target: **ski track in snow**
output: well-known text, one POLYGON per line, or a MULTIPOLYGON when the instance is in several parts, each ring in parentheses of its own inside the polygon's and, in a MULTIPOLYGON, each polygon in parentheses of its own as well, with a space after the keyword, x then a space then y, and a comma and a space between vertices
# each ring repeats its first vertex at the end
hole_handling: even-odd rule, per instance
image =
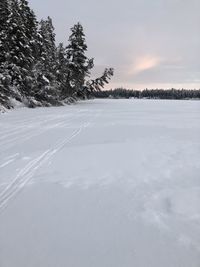
POLYGON ((200 148, 199 135, 200 105, 198 101, 95 100, 82 102, 74 106, 30 110, 26 109, 13 111, 0 117, 0 216, 1 220, 0 235, 0 259, 0 266, 10 267, 15 266, 25 267, 46 266, 67 266, 86 267, 90 266, 129 267, 135 266, 174 267, 200 267, 200 184, 199 179, 200 167, 199 162, 200 148))
MULTIPOLYGON (((57 142, 55 146, 47 150, 26 164, 24 168, 22 168, 19 172, 4 189, 0 194, 0 212, 4 210, 8 205, 11 200, 15 198, 15 197, 31 179, 34 175, 36 171, 40 168, 46 163, 57 153, 67 144, 71 142, 71 140, 78 136, 82 131, 83 129, 88 127, 91 123, 91 120, 82 124, 78 129, 74 130, 71 136, 61 140, 57 142)), ((8 139, 7 142, 3 143, 5 145, 11 143, 14 145, 16 141, 20 138, 22 142, 26 141, 34 137, 39 136, 49 130, 48 126, 46 129, 43 129, 33 134, 29 135, 25 134, 20 136, 13 139, 8 139)), ((55 124, 51 127, 66 126, 71 127, 70 122, 74 121, 76 116, 74 116, 65 122, 66 121, 60 120, 55 126, 55 124)), ((7 158, 7 161, 6 161, 0 165, 0 169, 8 165, 14 161, 16 156, 18 156, 18 153, 7 158)), ((50 122, 59 120, 57 118, 51 118, 51 119, 43 121, 43 123, 50 122)), ((98 113, 94 115, 92 120, 100 115, 98 113)), ((77 114, 81 113, 81 110, 78 110, 77 114)), ((6 146, 6 149, 10 148, 10 146, 6 146)), ((20 133, 21 131, 17 132, 20 133)))
POLYGON ((8 165, 14 161, 14 159, 11 159, 5 162, 0 165, 0 169, 8 165))
MULTIPOLYGON (((41 122, 39 123, 34 124, 33 126, 28 129, 28 133, 27 134, 26 123, 28 122, 27 120, 25 124, 24 121, 19 128, 23 128, 19 130, 17 129, 12 130, 12 133, 9 132, 9 134, 2 134, 0 138, 0 146, 5 148, 1 150, 4 151, 13 146, 18 142, 22 143, 26 141, 32 139, 30 138, 36 137, 44 133, 49 130, 49 127, 44 128, 38 131, 37 129, 36 133, 32 133, 33 129, 38 128, 41 126, 41 122), (5 141, 3 140, 6 139, 5 141)), ((55 125, 53 125, 53 127, 57 126, 62 127, 66 126, 66 122, 62 120, 59 121, 57 117, 54 118, 46 119, 42 121, 42 123, 43 125, 47 123, 57 122, 57 124, 55 125)), ((67 121, 68 124, 71 121, 73 121, 74 117, 67 121)), ((76 112, 78 113, 82 112, 80 111, 76 112)))
POLYGON ((3 191, 0 195, 0 211, 8 205, 9 200, 11 200, 26 184, 33 176, 36 170, 39 168, 44 164, 50 159, 60 150, 68 143, 79 134, 86 125, 85 124, 78 129, 79 130, 74 131, 72 135, 70 137, 60 141, 55 147, 46 151, 36 158, 28 163, 18 174, 12 181, 3 191))

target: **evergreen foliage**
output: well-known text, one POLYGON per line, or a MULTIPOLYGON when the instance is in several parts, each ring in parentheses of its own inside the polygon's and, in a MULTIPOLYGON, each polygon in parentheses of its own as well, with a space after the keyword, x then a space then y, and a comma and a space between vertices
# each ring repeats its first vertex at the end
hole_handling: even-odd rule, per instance
POLYGON ((77 95, 81 94, 84 86, 86 77, 89 77, 90 73, 90 71, 93 67, 93 59, 88 59, 85 54, 87 50, 87 46, 85 40, 85 33, 84 35, 82 24, 78 23, 71 28, 71 32, 72 32, 69 38, 69 44, 66 48, 66 52, 68 63, 68 83, 69 91, 72 92, 77 95))
POLYGON ((106 68, 104 71, 103 75, 101 77, 97 78, 94 80, 88 81, 87 84, 88 87, 91 92, 100 91, 101 91, 102 88, 104 88, 105 84, 108 84, 110 80, 114 73, 114 69, 112 68, 106 68))
POLYGON ((34 12, 30 8, 27 0, 1 0, 0 5, 0 99, 0 105, 8 108, 12 108, 12 99, 18 100, 31 107, 40 106, 61 105, 69 98, 75 99, 89 97, 92 91, 99 90, 102 85, 107 82, 112 75, 109 69, 106 69, 103 76, 95 80, 89 80, 90 72, 94 65, 93 59, 89 59, 86 55, 87 47, 84 31, 80 23, 75 24, 71 29, 68 45, 66 46, 62 43, 56 46, 54 27, 50 16, 45 20, 38 22, 34 12))
POLYGON ((185 89, 177 90, 172 88, 167 90, 161 89, 146 89, 141 91, 137 90, 129 90, 122 88, 118 88, 113 90, 97 91, 94 92, 94 96, 98 98, 128 98, 149 99, 196 99, 200 99, 200 90, 191 90, 185 89))
POLYGON ((8 38, 8 31, 7 33, 9 22, 10 17, 9 14, 9 8, 8 1, 6 0, 2 0, 0 3, 0 52, 0 101, 0 105, 4 106, 9 109, 10 105, 8 105, 8 100, 10 92, 9 88, 10 82, 10 78, 8 74, 7 64, 7 60, 8 52, 9 52, 7 42, 8 38))

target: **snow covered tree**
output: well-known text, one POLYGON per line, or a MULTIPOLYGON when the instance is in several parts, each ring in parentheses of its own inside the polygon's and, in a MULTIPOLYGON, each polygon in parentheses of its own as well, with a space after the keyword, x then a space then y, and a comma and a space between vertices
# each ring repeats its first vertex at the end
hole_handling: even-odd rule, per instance
POLYGON ((29 25, 28 21, 29 17, 29 14, 26 14, 27 9, 25 9, 25 1, 23 1, 23 6, 20 0, 20 3, 16 0, 11 0, 11 10, 7 32, 7 60, 6 58, 7 69, 11 77, 11 83, 13 87, 17 91, 19 91, 22 97, 27 97, 29 94, 29 79, 31 75, 31 68, 34 56, 33 55, 32 44, 33 38, 27 34, 27 29, 29 25))
POLYGON ((0 104, 4 106, 7 106, 8 99, 9 93, 10 95, 9 88, 9 80, 7 75, 6 64, 6 57, 8 52, 7 45, 7 34, 9 15, 9 8, 8 1, 6 0, 2 0, 0 3, 0 52, 1 50, 0 55, 0 104))
POLYGON ((40 22, 39 33, 39 44, 40 42, 39 48, 40 54, 37 66, 37 74, 36 72, 37 80, 37 87, 35 90, 35 97, 40 101, 51 102, 51 104, 56 104, 59 98, 58 85, 56 79, 56 52, 55 37, 54 28, 52 23, 52 19, 48 16, 47 20, 43 20, 40 22))
POLYGON ((37 66, 38 60, 40 55, 39 52, 39 45, 40 45, 39 41, 38 26, 38 22, 36 18, 35 13, 31 10, 29 6, 28 1, 24 0, 18 0, 19 2, 19 13, 22 19, 23 23, 23 30, 25 39, 24 40, 26 48, 23 52, 23 53, 27 59, 27 64, 25 65, 26 73, 25 71, 26 75, 23 78, 23 86, 25 93, 26 97, 30 98, 30 97, 34 96, 34 87, 37 82, 36 80, 35 73, 37 66))
POLYGON ((66 48, 68 63, 69 70, 68 71, 68 83, 69 89, 67 90, 72 92, 70 93, 77 95, 77 94, 82 92, 86 77, 90 75, 90 71, 93 67, 93 59, 88 59, 86 55, 85 54, 87 50, 87 47, 85 39, 85 34, 84 34, 82 25, 80 23, 76 23, 71 29, 71 33, 72 32, 69 38, 69 44, 66 48))
POLYGON ((8 27, 9 13, 9 9, 8 0, 1 0, 0 5, 0 52, 1 50, 0 57, 0 64, 4 63, 6 60, 6 56, 7 48, 6 50, 7 32, 8 27))
POLYGON ((35 13, 30 8, 28 4, 28 1, 24 0, 20 0, 19 4, 20 14, 23 19, 24 28, 24 32, 29 44, 28 44, 31 50, 32 62, 31 60, 31 65, 32 67, 35 63, 36 58, 39 56, 38 50, 39 46, 38 34, 37 32, 38 24, 35 13))
POLYGON ((43 20, 40 22, 40 26, 39 33, 41 37, 41 61, 44 74, 47 79, 49 79, 49 81, 53 81, 55 78, 55 70, 56 52, 55 37, 54 28, 52 23, 52 19, 49 17, 48 16, 47 20, 43 20))
POLYGON ((13 30, 13 26, 17 27, 17 22, 14 22, 15 14, 18 13, 18 2, 13 0, 11 1, 2 0, 0 4, 0 49, 1 53, 0 54, 0 98, 1 98, 0 102, 5 106, 9 108, 10 106, 9 101, 9 97, 20 98, 20 95, 16 87, 13 87, 15 78, 20 78, 21 73, 14 63, 13 63, 16 59, 13 53, 13 49, 16 49, 16 45, 13 41, 17 39, 18 31, 13 30), (17 73, 18 71, 18 75, 13 75, 17 73))
POLYGON ((35 14, 30 8, 27 0, 1 0, 0 3, 0 93, 0 104, 8 108, 12 105, 9 99, 13 98, 23 102, 30 106, 41 105, 60 105, 64 99, 71 96, 76 97, 84 97, 92 91, 103 86, 112 74, 112 70, 106 69, 102 77, 92 81, 86 82, 90 75, 90 72, 94 65, 92 60, 86 57, 87 48, 83 26, 79 23, 75 24, 71 29, 71 33, 68 46, 66 48, 62 43, 56 48, 54 28, 50 17, 38 23, 35 14))
POLYGON ((0 5, 0 31, 4 30, 4 28, 6 25, 9 15, 9 7, 8 0, 1 0, 0 5))
POLYGON ((69 89, 68 80, 67 80, 69 68, 68 65, 68 60, 66 55, 66 51, 64 47, 63 43, 60 43, 57 48, 56 59, 56 77, 58 84, 59 82, 60 98, 61 100, 65 99, 65 98, 70 96, 70 91, 68 91, 69 89))
POLYGON ((104 71, 103 75, 100 77, 93 80, 88 81, 86 85, 90 92, 96 91, 100 91, 103 87, 104 89, 105 84, 108 84, 109 82, 109 81, 114 74, 114 69, 112 68, 106 68, 104 71))

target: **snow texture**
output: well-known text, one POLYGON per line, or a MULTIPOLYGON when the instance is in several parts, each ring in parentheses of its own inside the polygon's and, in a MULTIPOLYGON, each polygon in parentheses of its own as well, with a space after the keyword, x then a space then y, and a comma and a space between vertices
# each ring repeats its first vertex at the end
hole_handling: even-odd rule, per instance
POLYGON ((200 111, 200 101, 122 100, 92 100, 65 107, 31 109, 23 108, 0 115, 0 267, 67 267, 200 267, 200 111))

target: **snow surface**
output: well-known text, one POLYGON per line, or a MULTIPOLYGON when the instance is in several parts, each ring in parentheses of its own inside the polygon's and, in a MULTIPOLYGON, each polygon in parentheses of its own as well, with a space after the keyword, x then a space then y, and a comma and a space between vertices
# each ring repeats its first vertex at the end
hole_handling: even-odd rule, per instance
POLYGON ((0 116, 0 267, 145 267, 200 267, 200 261, 200 101, 122 100, 92 100, 65 107, 29 109, 22 108, 0 116))

